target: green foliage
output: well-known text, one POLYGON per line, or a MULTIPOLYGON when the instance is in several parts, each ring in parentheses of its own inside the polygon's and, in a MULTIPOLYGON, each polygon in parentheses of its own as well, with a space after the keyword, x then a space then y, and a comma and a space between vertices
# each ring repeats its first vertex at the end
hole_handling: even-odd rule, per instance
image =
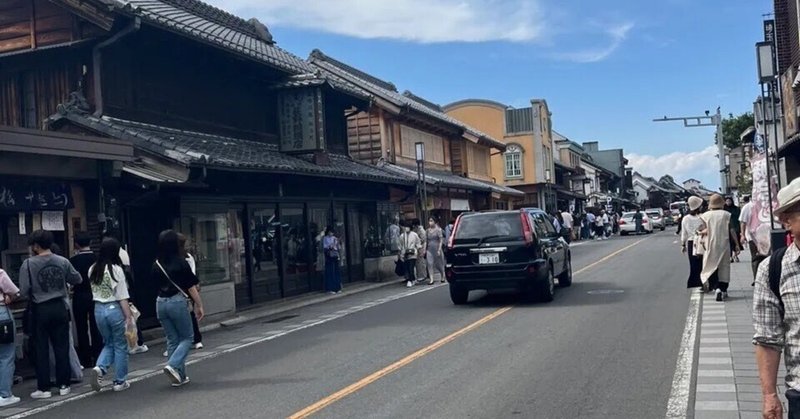
POLYGON ((752 195, 752 188, 753 184, 752 175, 748 169, 743 171, 738 175, 736 180, 738 185, 739 195, 752 195))
POLYGON ((740 135, 749 127, 754 126, 754 116, 752 112, 747 112, 737 116, 730 114, 728 118, 724 118, 722 122, 722 126, 724 145, 730 149, 736 148, 741 145, 740 135))

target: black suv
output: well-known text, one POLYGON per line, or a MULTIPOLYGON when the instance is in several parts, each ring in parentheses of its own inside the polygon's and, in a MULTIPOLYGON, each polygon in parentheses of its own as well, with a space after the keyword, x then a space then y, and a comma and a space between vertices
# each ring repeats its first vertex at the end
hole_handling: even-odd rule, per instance
POLYGON ((457 219, 446 250, 446 274, 453 303, 458 305, 467 303, 470 290, 513 290, 546 302, 553 301, 556 277, 561 287, 570 287, 572 279, 571 258, 569 246, 556 231, 551 221, 543 211, 536 209, 525 209, 518 211, 503 211, 461 214, 457 219))

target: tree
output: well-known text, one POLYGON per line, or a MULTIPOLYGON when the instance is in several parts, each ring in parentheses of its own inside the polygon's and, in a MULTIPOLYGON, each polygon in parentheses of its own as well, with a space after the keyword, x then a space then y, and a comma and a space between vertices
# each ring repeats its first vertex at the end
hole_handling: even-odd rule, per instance
POLYGON ((728 118, 724 118, 722 122, 722 126, 724 145, 729 149, 733 149, 741 145, 740 135, 748 128, 754 125, 754 117, 752 112, 747 112, 737 116, 730 114, 728 118))

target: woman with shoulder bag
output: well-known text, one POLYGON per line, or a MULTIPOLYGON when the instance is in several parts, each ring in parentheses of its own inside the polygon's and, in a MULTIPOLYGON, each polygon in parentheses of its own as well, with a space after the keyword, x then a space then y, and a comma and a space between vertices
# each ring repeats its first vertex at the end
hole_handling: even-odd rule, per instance
POLYGON ((204 316, 203 304, 197 286, 200 282, 182 255, 178 233, 172 230, 166 230, 160 233, 158 243, 158 256, 153 266, 151 274, 154 282, 158 284, 157 316, 166 334, 168 359, 163 371, 170 381, 173 387, 179 387, 189 383, 185 368, 185 362, 193 343, 193 330, 190 312, 192 305, 198 321, 202 320, 204 316))
POLYGON ((687 288, 691 288, 702 287, 701 275, 703 258, 701 252, 697 248, 703 245, 698 241, 699 236, 697 232, 706 226, 699 213, 703 203, 702 199, 698 197, 690 197, 688 203, 690 213, 681 220, 681 238, 682 252, 688 255, 690 269, 690 273, 687 282, 687 288))
POLYGON ((4 270, 0 269, 0 292, 2 292, 2 308, 0 308, 0 407, 6 407, 20 402, 20 399, 12 394, 12 386, 14 378, 16 351, 15 338, 16 330, 13 315, 10 309, 10 305, 13 300, 19 297, 19 290, 4 270))
POLYGON ((324 280, 325 291, 331 294, 337 294, 342 292, 342 283, 340 267, 341 247, 339 240, 336 236, 333 228, 329 226, 325 229, 325 234, 322 241, 325 263, 324 280))
POLYGON ((97 262, 89 268, 88 274, 95 306, 94 310, 96 322, 104 343, 102 350, 97 360, 96 366, 91 370, 92 374, 91 385, 95 391, 100 391, 104 385, 105 377, 113 364, 114 371, 113 391, 118 392, 126 390, 131 386, 127 381, 128 367, 128 342, 125 335, 127 327, 134 321, 129 302, 130 298, 124 271, 120 257, 120 244, 115 238, 107 237, 102 241, 97 262))
POLYGON ((400 238, 400 255, 397 257, 405 262, 405 273, 407 282, 406 286, 409 288, 413 287, 418 275, 415 271, 418 265, 417 262, 419 250, 423 247, 422 246, 419 236, 407 226, 403 228, 403 233, 400 238))

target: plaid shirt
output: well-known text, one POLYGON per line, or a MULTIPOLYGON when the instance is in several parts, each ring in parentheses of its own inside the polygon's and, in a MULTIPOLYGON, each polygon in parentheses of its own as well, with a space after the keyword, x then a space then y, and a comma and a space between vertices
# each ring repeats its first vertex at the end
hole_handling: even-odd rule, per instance
POLYGON ((753 319, 755 331, 753 343, 759 345, 768 346, 780 351, 785 349, 785 363, 788 374, 786 378, 787 384, 790 388, 800 390, 800 249, 792 243, 788 248, 782 261, 782 273, 780 281, 780 291, 786 312, 781 317, 780 302, 770 289, 769 284, 769 258, 760 264, 757 272, 753 300, 753 319))

